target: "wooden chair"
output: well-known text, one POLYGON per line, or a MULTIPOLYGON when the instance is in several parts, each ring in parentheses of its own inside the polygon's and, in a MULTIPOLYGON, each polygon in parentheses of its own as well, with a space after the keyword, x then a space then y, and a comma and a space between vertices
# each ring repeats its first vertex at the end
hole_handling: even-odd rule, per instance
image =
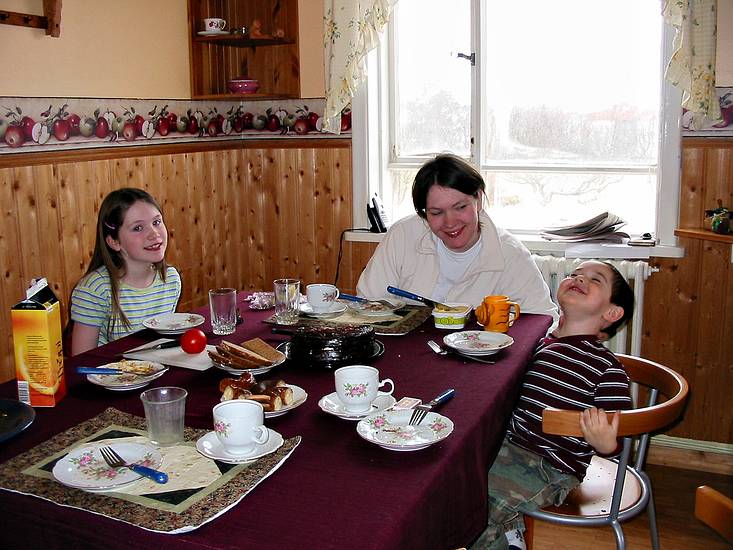
MULTIPOLYGON (((610 460, 595 456, 582 483, 569 494, 564 504, 558 507, 550 507, 526 514, 528 526, 525 539, 531 549, 532 518, 560 524, 578 526, 596 526, 611 525, 614 531, 617 550, 626 548, 621 523, 641 513, 646 508, 648 512, 652 547, 658 550, 659 544, 651 482, 643 469, 649 442, 650 434, 668 426, 680 416, 688 393, 688 385, 685 379, 673 370, 652 361, 627 355, 617 354, 631 381, 649 388, 647 407, 621 412, 618 435, 623 438, 623 450, 618 458, 610 460), (667 397, 666 401, 656 404, 659 393, 667 397)), ((547 409, 543 413, 543 432, 551 434, 581 437, 579 411, 547 409)))
POLYGON ((701 521, 713 529, 729 542, 733 543, 733 499, 708 486, 703 486, 697 487, 696 494, 694 515, 701 521))

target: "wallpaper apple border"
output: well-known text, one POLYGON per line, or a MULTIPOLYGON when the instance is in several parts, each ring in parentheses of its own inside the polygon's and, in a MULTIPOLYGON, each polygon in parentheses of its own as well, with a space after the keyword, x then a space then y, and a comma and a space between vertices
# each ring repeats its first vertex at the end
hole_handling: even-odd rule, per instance
POLYGON ((342 117, 342 135, 321 133, 321 117, 325 104, 324 98, 285 100, 215 101, 130 99, 30 98, 0 96, 0 154, 88 148, 113 147, 204 140, 312 138, 323 139, 351 136, 351 113, 347 108, 342 117))

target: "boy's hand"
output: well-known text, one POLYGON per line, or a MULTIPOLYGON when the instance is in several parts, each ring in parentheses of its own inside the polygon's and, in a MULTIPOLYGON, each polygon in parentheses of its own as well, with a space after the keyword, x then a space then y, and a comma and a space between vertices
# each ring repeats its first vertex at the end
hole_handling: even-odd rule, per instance
POLYGON ((604 410, 593 407, 582 411, 580 418, 580 427, 586 442, 592 446, 598 453, 606 455, 612 453, 617 447, 617 436, 620 414, 617 410, 611 418, 609 423, 607 414, 604 410))

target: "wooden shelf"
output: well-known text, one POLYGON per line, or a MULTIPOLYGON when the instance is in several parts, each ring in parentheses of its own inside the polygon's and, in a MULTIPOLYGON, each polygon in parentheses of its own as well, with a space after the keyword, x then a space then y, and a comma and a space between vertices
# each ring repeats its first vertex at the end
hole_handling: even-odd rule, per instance
POLYGON ((194 37, 194 42, 206 42, 226 45, 236 47, 261 47, 283 45, 295 44, 295 40, 284 38, 262 38, 256 39, 245 36, 239 36, 228 34, 220 36, 204 36, 198 35, 194 37))
POLYGON ((731 234, 726 235, 717 233, 699 228, 687 228, 685 229, 677 229, 673 232, 676 236, 704 240, 733 244, 733 235, 731 234))
POLYGON ((240 100, 273 99, 296 99, 299 97, 295 94, 281 93, 276 92, 268 93, 261 93, 240 94, 230 93, 193 95, 191 99, 202 100, 225 100, 229 101, 234 100, 240 100))
POLYGON ((37 28, 45 30, 47 35, 54 37, 60 37, 61 12, 62 0, 44 0, 43 3, 44 16, 0 10, 0 24, 5 24, 37 28))

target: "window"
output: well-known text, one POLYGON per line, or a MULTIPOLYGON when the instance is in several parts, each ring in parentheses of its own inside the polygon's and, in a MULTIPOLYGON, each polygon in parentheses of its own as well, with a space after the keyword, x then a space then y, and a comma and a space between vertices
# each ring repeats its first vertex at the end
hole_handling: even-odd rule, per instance
POLYGON ((543 227, 570 224, 609 210, 628 222, 624 229, 633 234, 655 231, 662 244, 673 245, 677 216, 679 177, 679 96, 662 78, 672 32, 663 25, 660 3, 655 0, 568 0, 552 3, 536 0, 489 1, 485 0, 398 0, 386 35, 369 61, 368 88, 354 100, 354 108, 368 119, 364 136, 354 136, 355 174, 361 167, 368 175, 369 191, 382 195, 389 217, 396 219, 413 213, 410 191, 413 176, 426 159, 446 151, 465 157, 479 168, 487 184, 487 210, 498 225, 519 234, 533 234, 543 227))

